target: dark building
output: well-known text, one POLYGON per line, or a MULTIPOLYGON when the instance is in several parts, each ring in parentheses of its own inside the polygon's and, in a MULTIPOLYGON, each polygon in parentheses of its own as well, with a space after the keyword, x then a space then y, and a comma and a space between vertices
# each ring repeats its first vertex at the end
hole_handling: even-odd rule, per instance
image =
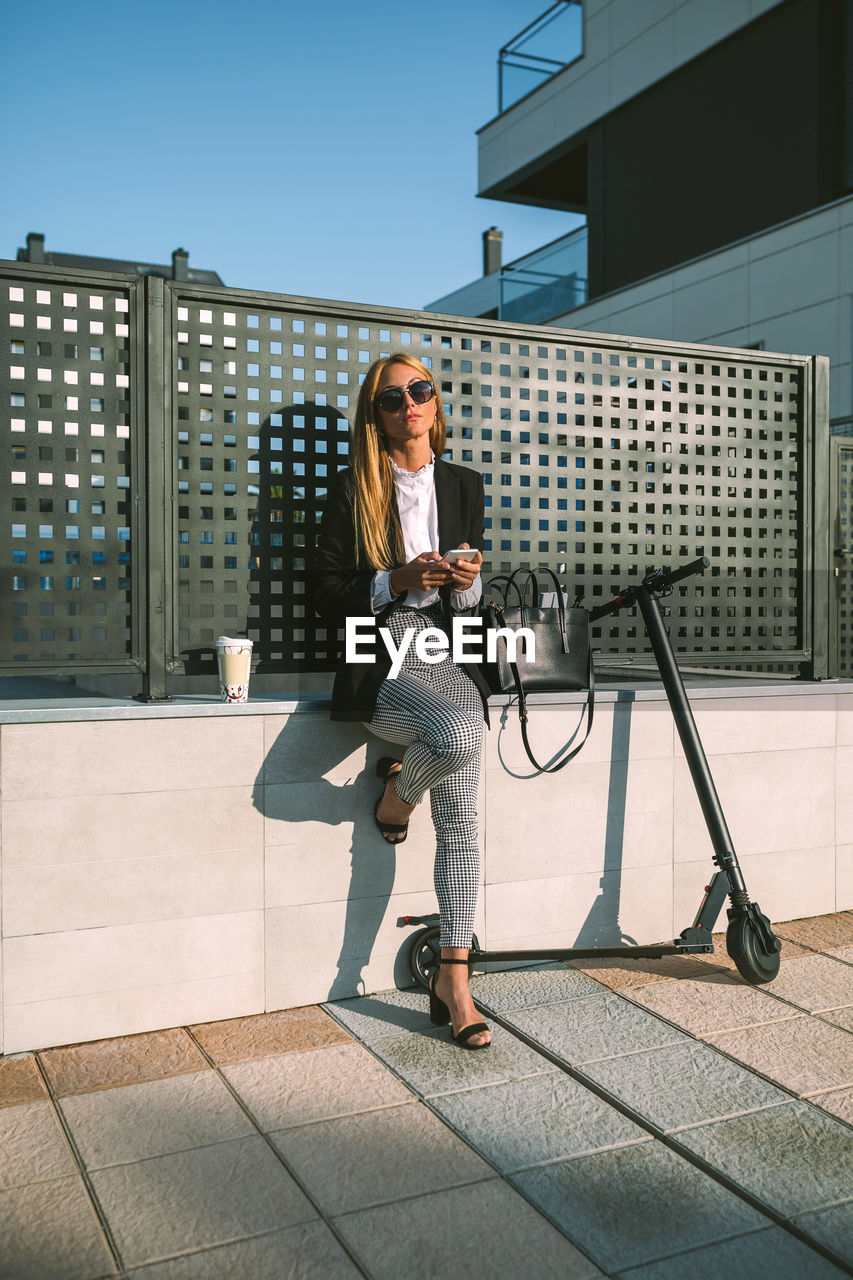
POLYGON ((853 370, 849 337, 853 275, 853 0, 560 0, 500 50, 501 88, 498 114, 478 131, 480 196, 585 214, 586 226, 433 302, 426 309, 609 332, 775 350, 826 353, 832 358, 831 414, 834 431, 849 431, 853 425, 853 370))

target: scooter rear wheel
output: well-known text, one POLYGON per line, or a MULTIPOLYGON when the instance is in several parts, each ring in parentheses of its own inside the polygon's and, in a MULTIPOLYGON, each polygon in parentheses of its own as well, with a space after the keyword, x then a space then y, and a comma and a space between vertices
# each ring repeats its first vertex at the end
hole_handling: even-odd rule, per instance
POLYGON ((440 929, 437 925, 422 929, 412 937, 409 952, 409 966, 411 975, 417 984, 428 991, 431 977, 438 965, 440 957, 440 947, 439 943, 440 929))
MULTIPOLYGON (((439 964, 441 952, 439 941, 440 927, 435 925, 423 929, 412 936, 409 952, 409 966, 411 975, 417 984, 428 991, 431 978, 439 964)), ((472 935, 472 952, 479 951, 479 943, 476 935, 472 935)), ((473 967, 473 962, 469 959, 468 970, 469 976, 473 967)))
POLYGON ((759 935, 748 916, 744 914, 731 920, 726 931, 726 948, 741 975, 749 982, 758 985, 770 982, 778 975, 780 964, 779 951, 767 952, 759 935))

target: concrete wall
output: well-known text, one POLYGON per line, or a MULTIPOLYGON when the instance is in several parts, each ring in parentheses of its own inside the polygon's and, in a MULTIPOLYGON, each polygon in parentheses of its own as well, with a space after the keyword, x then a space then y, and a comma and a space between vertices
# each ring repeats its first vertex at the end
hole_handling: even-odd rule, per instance
POLYGON ((777 0, 584 0, 584 53, 581 58, 479 131, 479 192, 483 192, 620 105, 781 2, 777 0))
MULTIPOLYGON (((3 714, 0 726, 0 804, 2 879, 2 1048, 5 1053, 288 1007, 408 982, 401 915, 433 912, 431 823, 426 808, 417 811, 408 841, 396 852, 379 838, 371 816, 378 789, 372 765, 385 748, 358 726, 332 725, 316 704, 249 704, 244 708, 184 706, 3 714)), ((710 847, 667 705, 657 691, 600 695, 592 737, 579 758, 556 777, 529 777, 515 710, 494 706, 481 793, 484 884, 476 933, 492 948, 670 940, 691 922, 711 870, 710 847)), ((853 684, 697 691, 692 702, 751 894, 776 921, 853 907, 853 684)), ((566 742, 578 718, 578 699, 569 696, 534 707, 533 746, 546 755, 566 742)))
POLYGON ((595 300, 549 322, 574 329, 708 343, 740 347, 763 341, 765 349, 780 352, 811 352, 830 355, 830 418, 853 420, 853 381, 851 364, 853 305, 853 196, 797 218, 754 237, 595 300))

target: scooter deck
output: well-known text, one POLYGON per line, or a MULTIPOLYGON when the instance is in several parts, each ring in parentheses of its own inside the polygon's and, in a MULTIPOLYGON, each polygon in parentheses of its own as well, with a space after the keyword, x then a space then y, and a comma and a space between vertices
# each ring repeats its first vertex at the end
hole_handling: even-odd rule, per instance
POLYGON ((469 960, 474 963, 483 962, 499 962, 610 958, 634 959, 647 958, 656 959, 671 955, 710 953, 715 949, 710 941, 707 945, 687 944, 668 944, 637 946, 627 944, 604 947, 577 948, 498 951, 481 951, 473 947, 469 953, 469 960))

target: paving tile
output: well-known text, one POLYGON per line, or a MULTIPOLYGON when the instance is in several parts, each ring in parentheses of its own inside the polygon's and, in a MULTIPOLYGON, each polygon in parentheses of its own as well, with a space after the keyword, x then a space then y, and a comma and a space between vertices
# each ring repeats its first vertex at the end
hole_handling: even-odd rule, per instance
POLYGON ((630 993, 631 999, 697 1036, 795 1017, 799 1012, 762 990, 750 986, 737 977, 725 973, 707 974, 702 978, 633 988, 630 993))
POLYGON ((759 1200, 786 1216, 821 1208, 849 1197, 853 1179, 853 1145, 848 1127, 805 1102, 794 1101, 785 1105, 682 1131, 677 1135, 679 1143, 721 1171, 759 1200))
POLYGON ((853 1264, 853 1199, 818 1211, 797 1216, 792 1220, 796 1225, 808 1233, 811 1238, 830 1249, 848 1264, 853 1264))
POLYGON ((415 1103, 340 1118, 271 1134, 272 1140, 290 1168, 325 1215, 337 1215, 496 1176, 490 1166, 464 1144, 442 1121, 421 1103, 415 1103))
POLYGON ((0 1107, 41 1100, 47 1098, 47 1092, 32 1053, 13 1057, 0 1057, 0 1107))
POLYGON ((810 1012, 816 1012, 853 1005, 853 967, 830 957, 819 955, 809 955, 783 964, 778 975, 772 982, 772 994, 810 1012))
POLYGON ((112 1230, 125 1266, 132 1267, 194 1249, 200 1249, 316 1218, 316 1212, 261 1136, 257 1136, 95 1171, 91 1175, 93 1186, 112 1230))
POLYGON ((809 1101, 819 1107, 838 1118, 853 1126, 853 1086, 848 1088, 810 1095, 809 1101))
POLYGON ((846 1273, 813 1250, 806 1244, 778 1226, 653 1262, 648 1265, 620 1272, 616 1280, 682 1280, 690 1274, 758 1280, 779 1280, 783 1277, 800 1277, 805 1280, 840 1280, 846 1273))
POLYGON ((8 1187, 59 1178, 74 1171, 75 1164, 51 1102, 46 1100, 4 1108, 0 1113, 0 1189, 8 1187))
POLYGON ((196 1025, 189 1028, 215 1064, 220 1066, 290 1052, 304 1051, 327 1045, 342 1043, 350 1039, 346 1031, 323 1010, 314 1005, 247 1017, 196 1025))
POLYGON ((402 991, 393 990, 332 1002, 327 1006, 352 1034, 367 1043, 406 1031, 424 1031, 430 1029, 428 998, 426 991, 418 989, 402 991))
POLYGON ((582 1072, 644 1118, 665 1131, 788 1102, 791 1096, 702 1043, 690 1042, 586 1064, 582 1072))
POLYGON ((853 947, 853 912, 839 912, 823 916, 806 918, 774 925, 774 932, 781 938, 787 939, 818 952, 826 952, 832 948, 853 947))
POLYGON ((166 1076, 207 1069, 208 1065, 187 1033, 181 1027, 166 1030, 90 1042, 42 1051, 38 1055, 55 1095, 59 1097, 161 1078, 166 1076))
POLYGON ((769 1224, 764 1216, 675 1153, 656 1143, 644 1143, 514 1174, 510 1179, 603 1270, 611 1272, 637 1266, 659 1257, 708 1244, 769 1224))
POLYGON ((824 1012, 817 1016, 823 1021, 841 1028, 849 1032, 853 1032, 853 1005, 848 1007, 824 1012))
POLYGON ((837 959, 849 964, 853 964, 853 946, 846 946, 841 948, 829 950, 827 954, 837 959))
POLYGON ((1 1274, 9 1280, 87 1280, 116 1275, 117 1271, 81 1178, 76 1175, 0 1192, 0 1238, 2 1242, 1 1274))
POLYGON ((327 1225, 318 1220, 244 1240, 143 1267, 132 1272, 132 1280, 236 1280, 249 1277, 253 1280, 356 1280, 361 1274, 327 1225))
POLYGON ((492 1043, 487 1049, 465 1050, 451 1040, 447 1028, 426 1034, 405 1035, 378 1040, 372 1045, 373 1051, 415 1091, 425 1097, 433 1097, 448 1092, 558 1070, 552 1063, 499 1026, 491 1026, 492 1043))
POLYGON ((501 1181, 494 1180, 422 1197, 416 1203, 400 1202, 336 1218, 335 1224, 372 1280, 396 1280, 411 1274, 419 1280, 446 1280, 453 1276, 464 1276, 466 1280, 518 1280, 526 1275, 541 1280, 597 1280, 603 1273, 515 1191, 501 1181))
POLYGON ((649 959, 628 960, 608 958, 572 961, 571 966, 613 990, 617 991, 673 979, 704 978, 713 966, 714 954, 700 959, 693 956, 663 956, 659 960, 649 959))
POLYGON ((230 1066, 223 1069, 223 1074, 251 1112, 260 1128, 265 1131, 294 1127, 317 1121, 412 1101, 414 1096, 398 1078, 362 1046, 351 1041, 346 1044, 310 1051, 297 1055, 288 1054, 230 1066))
POLYGON ((647 1012, 636 1007, 617 995, 606 994, 561 1005, 551 1005, 514 1012, 508 1019, 517 1028, 569 1063, 579 1063, 683 1041, 687 1038, 683 1033, 647 1012))
POLYGON ((503 1172, 651 1139, 645 1131, 582 1085, 560 1072, 445 1095, 435 1104, 441 1116, 467 1141, 503 1172))
POLYGON ((853 1038, 850 1034, 819 1019, 804 1017, 707 1036, 707 1042, 777 1083, 797 1094, 804 1095, 853 1083, 853 1038))
POLYGON ((556 963, 536 969, 521 968, 475 976, 470 983, 473 997, 498 1013, 531 1006, 571 1000, 601 994, 601 984, 565 964, 556 963))
POLYGON ((60 1104, 82 1158, 89 1169, 130 1162, 254 1134, 254 1127, 214 1072, 206 1071, 65 1098, 60 1104))

